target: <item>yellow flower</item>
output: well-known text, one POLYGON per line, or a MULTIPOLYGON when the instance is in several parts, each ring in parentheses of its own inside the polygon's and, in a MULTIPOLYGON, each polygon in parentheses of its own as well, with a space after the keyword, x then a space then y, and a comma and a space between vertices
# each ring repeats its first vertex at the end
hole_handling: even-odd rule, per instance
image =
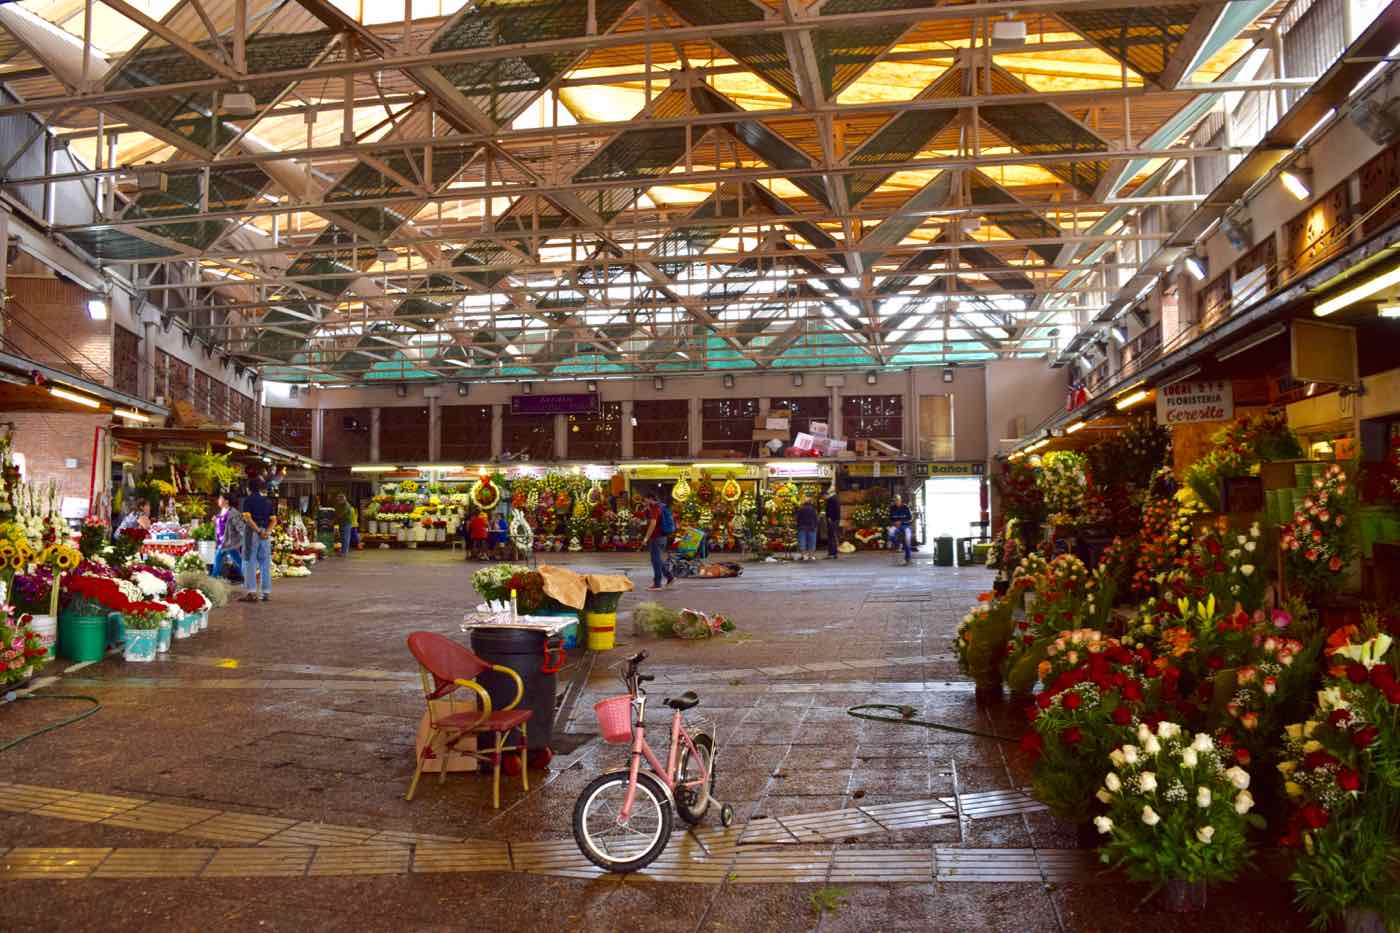
POLYGON ((1284 787, 1286 794, 1291 797, 1297 797, 1302 795, 1302 789, 1300 785, 1292 781, 1286 781, 1284 787))

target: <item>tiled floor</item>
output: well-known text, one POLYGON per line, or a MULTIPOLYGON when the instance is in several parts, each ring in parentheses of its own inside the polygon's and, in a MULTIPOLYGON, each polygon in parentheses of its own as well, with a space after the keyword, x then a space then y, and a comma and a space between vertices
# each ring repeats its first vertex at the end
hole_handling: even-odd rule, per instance
MULTIPOLYGON (((496 929, 617 931, 860 930, 1166 930, 1137 887, 1096 871, 1092 853, 1073 849, 1075 836, 1017 789, 1026 784, 1012 745, 989 738, 850 718, 845 709, 864 702, 912 706, 917 717, 983 733, 1015 735, 1020 724, 1010 710, 979 711, 949 652, 950 634, 989 577, 982 569, 898 568, 874 555, 806 565, 751 564, 738 580, 685 580, 665 592, 627 596, 616 651, 570 662, 559 687, 581 677, 567 710, 554 771, 532 774, 530 793, 504 778, 500 811, 490 808, 489 782, 467 774, 423 782, 413 803, 403 801, 422 701, 403 637, 417 628, 458 635, 456 623, 471 602, 468 566, 446 554, 372 552, 322 564, 311 578, 278 582, 272 603, 221 610, 208 633, 178 644, 170 661, 138 666, 110 660, 66 673, 39 692, 91 694, 104 704, 95 717, 24 743, 0 760, 0 929, 114 929, 453 929, 487 909, 496 929), (735 827, 723 831, 713 819, 682 833, 647 871, 623 879, 603 874, 579 855, 568 829, 574 799, 593 775, 621 760, 618 748, 597 742, 592 703, 622 691, 610 666, 640 646, 649 651, 655 697, 695 688, 720 740, 718 795, 739 811, 735 827), (740 623, 734 635, 699 643, 640 639, 631 632, 625 611, 653 594, 669 605, 722 611, 740 623)), ((1193 931, 1302 930, 1282 886, 1262 882, 1214 891, 1214 908, 1193 931)), ((80 709, 59 699, 0 707, 0 737, 17 736, 80 709)), ((642 568, 640 559, 565 557, 580 569, 642 568)), ((651 711, 661 735, 667 710, 657 701, 651 711)))

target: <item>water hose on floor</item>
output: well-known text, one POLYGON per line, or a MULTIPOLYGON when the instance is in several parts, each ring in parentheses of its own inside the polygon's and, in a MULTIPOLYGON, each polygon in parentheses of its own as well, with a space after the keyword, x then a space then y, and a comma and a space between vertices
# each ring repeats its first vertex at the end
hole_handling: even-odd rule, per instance
POLYGON ((95 697, 84 695, 47 694, 41 695, 21 695, 11 692, 0 696, 0 706, 6 703, 33 700, 50 700, 83 701, 93 704, 91 708, 65 720, 50 724, 14 739, 0 743, 0 752, 3 752, 33 738, 81 721, 93 715, 101 709, 102 705, 95 697))
POLYGON ((920 720, 913 718, 916 712, 915 708, 907 705, 883 704, 863 704, 848 708, 847 713, 856 718, 876 722, 901 725, 921 726, 926 728, 991 739, 1016 744, 1019 739, 999 735, 936 722, 920 720), (898 714, 898 718, 871 714, 863 711, 891 711, 898 714))

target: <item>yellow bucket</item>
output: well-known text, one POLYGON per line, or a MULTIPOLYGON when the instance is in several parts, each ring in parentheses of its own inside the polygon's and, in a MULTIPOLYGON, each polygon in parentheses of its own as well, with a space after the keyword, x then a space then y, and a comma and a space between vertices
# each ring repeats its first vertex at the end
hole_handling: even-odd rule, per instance
POLYGON ((615 648, 616 612, 599 613, 595 612, 585 612, 585 621, 587 628, 587 647, 591 650, 603 651, 615 648))

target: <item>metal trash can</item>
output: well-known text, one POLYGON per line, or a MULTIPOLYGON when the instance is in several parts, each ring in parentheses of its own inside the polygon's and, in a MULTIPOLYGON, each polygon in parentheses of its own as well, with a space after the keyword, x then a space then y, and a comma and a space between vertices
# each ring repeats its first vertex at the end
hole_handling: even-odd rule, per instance
MULTIPOLYGON (((470 649, 485 661, 509 668, 520 676, 525 691, 517 709, 529 709, 534 713, 528 723, 528 747, 531 751, 551 746, 557 682, 557 676, 554 672, 545 673, 542 669, 548 666, 545 651, 547 636, 542 632, 522 629, 476 628, 471 631, 470 649)), ((514 681, 507 675, 491 671, 481 674, 478 681, 490 696, 493 710, 499 710, 514 700, 516 689, 514 681)))
POLYGON ((935 562, 937 566, 950 567, 954 565, 954 538, 950 536, 940 536, 935 539, 936 548, 935 553, 935 562))

